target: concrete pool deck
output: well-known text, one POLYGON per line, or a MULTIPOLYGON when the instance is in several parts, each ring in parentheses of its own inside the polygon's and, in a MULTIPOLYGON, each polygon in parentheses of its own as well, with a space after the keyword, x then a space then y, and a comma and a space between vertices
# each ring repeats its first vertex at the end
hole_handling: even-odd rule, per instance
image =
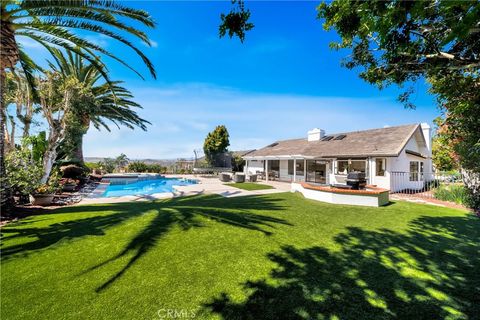
POLYGON ((274 181, 261 181, 258 183, 272 186, 274 189, 269 189, 249 191, 229 186, 220 181, 218 177, 204 177, 188 175, 164 175, 168 178, 183 178, 197 180, 199 183, 186 186, 174 186, 175 192, 158 193, 149 195, 138 195, 104 198, 99 197, 83 198, 77 205, 87 204, 104 203, 130 202, 141 201, 149 201, 161 199, 167 199, 175 197, 187 196, 205 194, 217 194, 228 198, 233 197, 268 194, 286 192, 290 192, 291 187, 290 183, 274 181))

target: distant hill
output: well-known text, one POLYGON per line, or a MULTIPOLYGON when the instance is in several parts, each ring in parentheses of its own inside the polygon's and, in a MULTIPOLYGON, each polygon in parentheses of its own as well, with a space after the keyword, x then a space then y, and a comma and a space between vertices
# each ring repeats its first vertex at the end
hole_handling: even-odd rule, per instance
MULTIPOLYGON (((167 166, 167 167, 172 165, 178 160, 176 159, 130 159, 130 161, 139 161, 143 162, 147 164, 158 164, 163 166, 167 166)), ((84 158, 85 162, 100 162, 104 160, 106 158, 100 157, 86 157, 84 158)))

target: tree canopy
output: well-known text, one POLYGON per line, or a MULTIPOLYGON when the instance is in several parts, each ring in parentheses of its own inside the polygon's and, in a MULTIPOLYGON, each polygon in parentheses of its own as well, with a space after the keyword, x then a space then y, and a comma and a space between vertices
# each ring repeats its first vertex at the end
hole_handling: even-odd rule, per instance
POLYGON ((209 133, 205 139, 203 148, 206 159, 209 164, 215 166, 216 164, 216 160, 218 155, 226 152, 229 145, 230 145, 229 138, 229 134, 227 128, 223 125, 218 125, 213 131, 209 133))
POLYGON ((380 88, 395 84, 405 89, 398 99, 408 108, 416 107, 409 97, 415 90, 414 82, 427 80, 429 91, 436 96, 439 107, 445 115, 443 122, 440 126, 459 160, 464 181, 472 196, 470 205, 477 210, 480 210, 480 52, 480 1, 439 1, 435 0, 423 1, 354 1, 339 0, 329 3, 321 3, 318 8, 318 17, 323 20, 323 25, 326 30, 335 29, 341 40, 330 44, 332 49, 349 49, 352 53, 342 61, 342 65, 349 69, 359 70, 359 76, 366 81, 380 88))

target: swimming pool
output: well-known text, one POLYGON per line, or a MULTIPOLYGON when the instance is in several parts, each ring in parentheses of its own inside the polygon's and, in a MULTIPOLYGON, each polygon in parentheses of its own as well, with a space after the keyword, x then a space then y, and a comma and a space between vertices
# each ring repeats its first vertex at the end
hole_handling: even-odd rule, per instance
POLYGON ((175 178, 166 178, 162 177, 162 178, 147 180, 139 181, 134 183, 126 184, 119 184, 109 185, 104 192, 101 197, 116 197, 136 195, 149 195, 159 193, 174 192, 174 186, 183 186, 195 184, 198 182, 196 180, 175 178))

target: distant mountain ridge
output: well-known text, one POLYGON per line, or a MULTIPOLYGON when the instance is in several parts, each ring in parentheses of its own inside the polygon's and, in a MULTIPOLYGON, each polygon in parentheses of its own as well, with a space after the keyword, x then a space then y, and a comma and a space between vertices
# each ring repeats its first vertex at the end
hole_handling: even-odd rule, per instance
MULTIPOLYGON (((173 164, 180 159, 130 159, 130 161, 138 161, 143 162, 147 164, 158 164, 164 166, 168 166, 173 164)), ((102 157, 84 157, 84 161, 87 162, 94 162, 94 163, 103 161, 106 158, 102 157)), ((194 160, 192 159, 187 159, 190 160, 194 160)))

